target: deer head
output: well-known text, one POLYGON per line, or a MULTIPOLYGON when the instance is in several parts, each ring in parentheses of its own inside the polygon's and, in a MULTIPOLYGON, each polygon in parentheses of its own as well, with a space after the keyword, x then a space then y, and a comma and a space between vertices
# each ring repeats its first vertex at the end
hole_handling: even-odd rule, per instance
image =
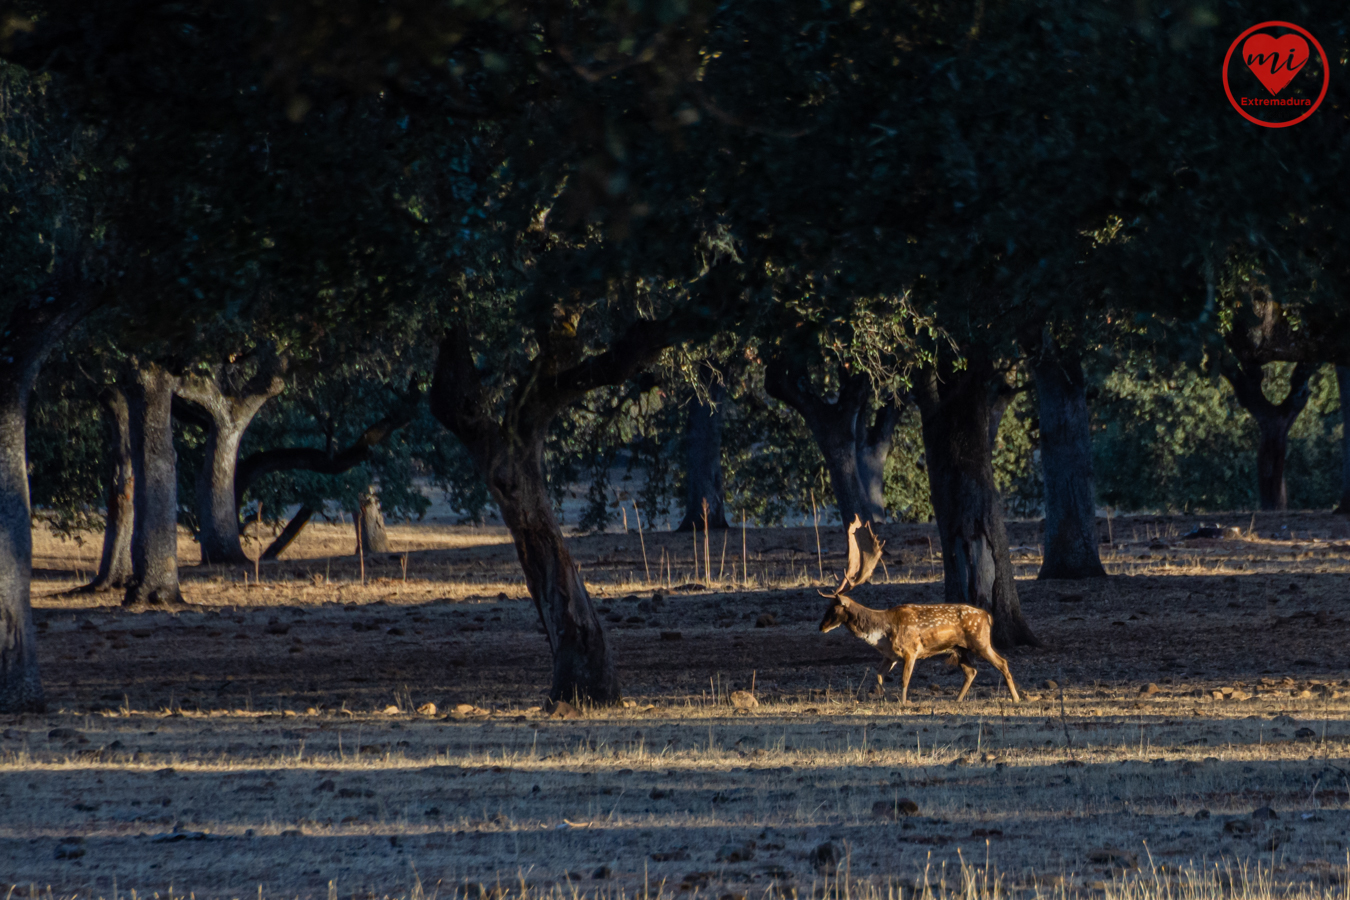
POLYGON ((881 558, 884 542, 877 539, 869 523, 863 523, 858 515, 847 529, 849 549, 847 569, 840 586, 832 593, 819 592, 832 601, 820 626, 821 632, 827 632, 844 624, 847 605, 853 601, 844 594, 851 589, 867 582, 881 558))
POLYGON ((845 612, 849 598, 840 595, 830 597, 833 601, 827 609, 824 617, 820 624, 820 632, 826 633, 844 624, 846 620, 845 612))

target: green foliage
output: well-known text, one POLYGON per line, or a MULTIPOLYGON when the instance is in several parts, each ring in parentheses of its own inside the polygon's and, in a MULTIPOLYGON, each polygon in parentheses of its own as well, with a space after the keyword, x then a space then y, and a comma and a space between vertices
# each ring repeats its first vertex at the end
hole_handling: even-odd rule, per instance
POLYGON ((110 465, 105 455, 107 440, 94 385, 81 375, 71 378, 73 368, 50 366, 40 379, 30 409, 27 433, 30 497, 34 508, 42 511, 49 525, 61 534, 81 539, 84 532, 101 529, 110 465))
POLYGON ((1123 510, 1181 510, 1198 511, 1255 508, 1256 481, 1254 452, 1255 425, 1240 407, 1225 382, 1189 367, 1135 354, 1104 376, 1092 409, 1094 465, 1099 504, 1123 510))
POLYGON ((799 413, 764 393, 762 369, 757 369, 736 389, 724 424, 723 445, 725 499, 728 521, 739 520, 743 514, 760 526, 809 522, 813 501, 823 522, 829 519, 835 508, 824 459, 799 413))
MULTIPOLYGON (((1257 429, 1253 420, 1238 404, 1226 380, 1137 353, 1102 378, 1098 395, 1092 406, 1094 425, 1093 443, 1098 503, 1122 510, 1175 510, 1206 511, 1252 509, 1257 506, 1256 455, 1257 429)), ((1291 508, 1325 508, 1335 504, 1340 488, 1339 404, 1333 371, 1325 366, 1312 380, 1312 398, 1291 431, 1286 478, 1291 508)), ((1287 390, 1292 363, 1268 364, 1267 396, 1278 400, 1287 390)))
POLYGON ((1043 515, 1044 489, 1038 449, 1039 441, 1037 399, 1033 389, 1018 391, 1010 401, 1001 421, 995 442, 993 460, 996 484, 1003 497, 1006 515, 1011 518, 1037 518, 1043 515))
POLYGON ((930 522, 934 514, 930 495, 923 441, 921 420, 917 409, 911 403, 904 406, 902 417, 896 429, 884 474, 884 495, 888 514, 898 521, 909 522, 930 522))
MULTIPOLYGON (((1341 496, 1341 441, 1343 428, 1334 367, 1324 365, 1310 381, 1311 396, 1307 406, 1291 429, 1287 460, 1286 477, 1290 507, 1298 509, 1324 509, 1333 507, 1341 496)), ((1278 370, 1280 377, 1276 390, 1282 390, 1293 368, 1292 364, 1272 364, 1270 368, 1278 370)))

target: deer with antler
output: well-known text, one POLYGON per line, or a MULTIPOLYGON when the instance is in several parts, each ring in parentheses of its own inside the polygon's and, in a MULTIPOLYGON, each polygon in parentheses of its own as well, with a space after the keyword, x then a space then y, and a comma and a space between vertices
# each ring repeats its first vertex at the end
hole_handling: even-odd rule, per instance
MULTIPOLYGON (((845 593, 868 581, 881 558, 884 543, 878 540, 871 527, 856 516, 848 528, 848 566, 842 583, 834 592, 822 595, 832 600, 819 627, 823 634, 841 626, 873 647, 890 662, 887 673, 902 662, 902 703, 907 703, 908 688, 916 660, 946 654, 961 667, 966 680, 957 698, 958 702, 964 700, 977 673, 973 664, 976 656, 988 661, 1001 673, 1015 702, 1020 702, 1018 691, 1005 659, 993 649, 991 642, 992 618, 987 611, 961 604, 904 605, 884 610, 871 609, 852 600, 845 593)), ((878 671, 878 687, 882 684, 883 674, 878 671)))

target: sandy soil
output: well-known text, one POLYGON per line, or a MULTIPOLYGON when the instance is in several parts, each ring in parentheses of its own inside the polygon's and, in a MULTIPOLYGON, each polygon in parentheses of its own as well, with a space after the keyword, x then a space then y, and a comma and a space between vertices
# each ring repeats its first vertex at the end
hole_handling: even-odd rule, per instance
MULTIPOLYGON (((1016 706, 987 665, 966 704, 953 702, 961 677, 936 660, 919 664, 908 707, 899 706, 897 684, 874 696, 875 652, 843 631, 819 635, 820 588, 844 564, 840 529, 806 529, 753 530, 710 538, 711 571, 693 572, 691 536, 663 533, 573 537, 572 548, 607 620, 630 706, 561 720, 539 709, 550 671, 547 648, 501 529, 392 526, 393 552, 357 566, 348 529, 315 527, 281 561, 252 568, 185 567, 185 611, 123 612, 115 597, 65 594, 87 576, 97 549, 38 535, 35 596, 50 714, 0 719, 0 882, 91 896, 174 891, 175 896, 306 896, 561 891, 729 895, 808 892, 835 876, 878 890, 955 881, 962 862, 998 876, 1009 891, 1093 890, 1144 873, 1158 884, 1221 859, 1266 867, 1274 884, 1327 885, 1345 880, 1350 826, 1350 665, 1346 657, 1350 522, 1325 514, 1221 516, 1243 539, 1181 539, 1198 517, 1132 517, 1111 522, 1107 582, 1036 583, 1037 524, 1010 526, 1025 613, 1046 646, 1008 654, 1027 701, 1016 706), (731 691, 752 689, 760 706, 737 711, 727 701, 731 691)), ((886 573, 854 598, 873 607, 940 600, 940 567, 927 526, 886 526, 886 573)))

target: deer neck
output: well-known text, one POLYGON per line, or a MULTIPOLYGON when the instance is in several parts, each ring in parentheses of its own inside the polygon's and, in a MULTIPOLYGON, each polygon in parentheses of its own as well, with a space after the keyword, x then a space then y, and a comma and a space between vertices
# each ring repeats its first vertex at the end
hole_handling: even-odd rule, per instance
POLYGON ((845 615, 843 624, 852 634, 873 646, 877 646, 889 633, 891 623, 882 611, 872 609, 850 600, 845 603, 845 615))

